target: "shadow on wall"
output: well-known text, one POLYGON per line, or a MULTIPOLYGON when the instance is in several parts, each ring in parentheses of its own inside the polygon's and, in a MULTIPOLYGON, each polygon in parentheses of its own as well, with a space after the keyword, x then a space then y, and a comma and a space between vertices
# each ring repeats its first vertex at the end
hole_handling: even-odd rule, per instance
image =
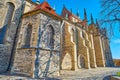
MULTIPOLYGON (((11 53, 15 53, 13 52, 12 52, 14 48, 13 47, 15 43, 14 42, 16 41, 12 41, 17 37, 15 37, 16 31, 17 33, 16 29, 18 26, 22 10, 23 10, 21 6, 22 6, 22 5, 15 10, 15 7, 13 3, 9 2, 5 4, 7 4, 7 13, 5 17, 4 24, 7 24, 5 25, 4 26, 0 28, 0 73, 6 72, 10 67, 11 62, 13 61, 14 54, 11 55, 11 53), (9 44, 6 44, 7 43, 9 44)), ((0 8, 1 10, 1 5, 2 5, 0 2, 0 8)))
POLYGON ((106 76, 102 79, 105 80, 112 80, 110 78, 110 74, 109 76, 106 76))
POLYGON ((4 25, 0 30, 0 44, 3 44, 4 39, 6 31, 7 25, 4 25))

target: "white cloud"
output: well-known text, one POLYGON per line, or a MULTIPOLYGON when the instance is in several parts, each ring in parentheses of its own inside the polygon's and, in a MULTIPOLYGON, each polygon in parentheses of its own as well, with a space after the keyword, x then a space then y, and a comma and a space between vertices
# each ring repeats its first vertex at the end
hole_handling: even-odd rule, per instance
POLYGON ((119 44, 120 44, 120 39, 117 39, 113 41, 114 43, 119 44))

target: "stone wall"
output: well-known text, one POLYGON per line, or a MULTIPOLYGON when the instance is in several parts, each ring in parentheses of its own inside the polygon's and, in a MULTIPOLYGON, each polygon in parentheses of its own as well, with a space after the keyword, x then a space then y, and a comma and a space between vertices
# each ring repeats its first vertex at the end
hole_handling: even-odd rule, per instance
POLYGON ((27 76, 33 76, 34 74, 33 75, 34 70, 34 66, 35 54, 35 49, 20 49, 19 51, 18 49, 15 55, 14 63, 14 67, 12 67, 12 72, 11 70, 12 74, 17 74, 27 76))
POLYGON ((105 63, 103 50, 101 41, 101 37, 99 36, 95 36, 93 37, 94 41, 94 45, 95 51, 96 61, 97 67, 105 67, 105 63))
POLYGON ((15 24, 17 24, 19 19, 17 18, 20 16, 17 16, 21 14, 18 12, 23 12, 20 10, 24 10, 22 9, 21 8, 21 4, 22 4, 21 0, 1 0, 0 3, 1 3, 0 12, 0 21, 1 19, 0 23, 0 27, 1 29, 3 25, 4 27, 5 20, 7 13, 7 8, 8 10, 7 4, 8 2, 12 3, 15 7, 12 19, 12 22, 16 21, 15 22, 15 24))
POLYGON ((10 56, 10 52, 9 54, 10 51, 10 47, 9 49, 10 45, 4 45, 0 44, 0 73, 5 72, 8 68, 10 56))
POLYGON ((53 78, 54 76, 54 78, 59 76, 59 69, 60 71, 59 66, 59 57, 60 53, 52 50, 44 51, 46 50, 41 50, 39 51, 40 53, 39 57, 40 55, 39 67, 40 65, 39 70, 39 77, 49 77, 53 78))
MULTIPOLYGON (((77 62, 75 58, 77 56, 75 50, 75 43, 73 42, 73 38, 72 34, 74 33, 71 32, 72 28, 70 24, 66 23, 64 23, 63 29, 63 33, 62 36, 63 34, 62 43, 62 49, 61 60, 61 69, 64 69, 62 67, 67 66, 67 64, 63 64, 65 60, 64 60, 66 56, 66 54, 69 54, 70 56, 71 61, 69 62, 71 65, 71 69, 69 70, 76 70, 77 66, 77 64, 76 66, 77 62)), ((70 69, 68 68, 67 68, 65 69, 70 69)), ((67 60, 67 59, 66 58, 66 60, 67 60)))
POLYGON ((33 78, 46 77, 55 77, 59 76, 59 64, 60 46, 60 21, 56 20, 53 19, 53 18, 40 13, 39 13, 32 16, 25 17, 22 19, 22 23, 20 28, 20 32, 18 36, 17 49, 15 54, 15 58, 14 63, 12 70, 12 74, 20 74, 26 76, 35 77, 33 78), (26 31, 28 28, 26 27, 30 27, 29 25, 33 26, 32 27, 31 37, 27 37, 30 41, 30 46, 26 46, 26 48, 24 45, 26 41, 25 40, 26 36, 25 35, 27 34, 26 31), (47 34, 49 33, 49 27, 52 27, 54 34, 54 35, 47 34), (51 38, 49 37, 53 36, 52 39, 54 42, 52 43, 54 43, 52 47, 51 46, 49 42, 50 42, 51 38))
POLYGON ((106 65, 108 67, 113 67, 114 65, 112 57, 112 53, 111 52, 108 38, 104 37, 103 36, 103 41, 102 39, 104 49, 104 53, 106 65))
POLYGON ((39 59, 39 61, 38 59, 39 63, 40 69, 38 67, 39 71, 39 77, 57 77, 59 76, 59 72, 60 68, 59 69, 60 63, 59 64, 60 59, 59 61, 60 55, 60 36, 61 32, 60 28, 61 24, 59 20, 56 20, 51 17, 47 16, 43 14, 40 14, 40 18, 39 33, 41 35, 38 35, 38 39, 39 38, 37 42, 37 46, 38 45, 40 49, 36 54, 38 53, 40 55, 36 55, 36 61, 38 56, 39 59), (52 37, 52 41, 51 39, 52 37))
MULTIPOLYGON (((21 0, 0 0, 1 5, 0 8, 0 29, 2 30, 3 27, 7 25, 7 28, 6 29, 3 37, 5 37, 4 40, 3 44, 2 42, 0 46, 1 47, 0 50, 0 55, 5 56, 6 56, 6 58, 4 57, 0 58, 2 61, 0 62, 3 62, 4 59, 4 63, 7 63, 7 65, 3 65, 6 67, 10 61, 11 59, 11 55, 14 53, 11 54, 14 41, 17 27, 18 27, 19 22, 20 18, 20 16, 22 13, 23 9, 21 5, 22 4, 21 0), (10 22, 8 26, 6 20, 11 18, 7 18, 9 17, 9 15, 7 12, 8 8, 8 4, 6 3, 10 3, 13 4, 14 8, 13 14, 11 14, 12 16, 11 20, 9 20, 10 22), (8 14, 8 17, 6 17, 7 15, 8 14)), ((4 70, 2 70, 2 67, 0 71, 0 72, 5 71, 6 71, 5 67, 4 70)), ((0 66, 4 66, 2 65, 4 64, 0 63, 0 66)), ((0 33, 0 34, 4 34, 2 33, 0 33)))
POLYGON ((96 61, 95 52, 93 40, 93 35, 91 33, 87 33, 88 35, 89 47, 88 45, 89 51, 90 63, 91 68, 96 68, 97 66, 96 65, 96 61))
POLYGON ((26 0, 26 5, 25 6, 24 13, 26 13, 35 7, 37 4, 32 2, 31 0, 26 0))
POLYGON ((40 16, 36 15, 33 15, 35 16, 23 18, 21 24, 21 25, 19 29, 19 33, 17 37, 18 38, 17 41, 18 39, 17 43, 16 50, 14 57, 14 60, 11 72, 13 74, 17 74, 21 75, 26 76, 34 77, 35 62, 36 50, 38 35, 39 28, 40 16), (31 37, 28 37, 30 41, 30 46, 26 47, 24 46, 25 44, 25 40, 26 36, 25 36, 27 28, 29 27, 30 24, 32 27, 31 37))
POLYGON ((1 29, 4 23, 4 20, 6 12, 6 9, 4 3, 5 1, 4 0, 0 0, 0 27, 1 29))
MULTIPOLYGON (((79 56, 82 56, 85 60, 85 67, 83 68, 88 68, 89 69, 90 67, 90 63, 89 50, 85 43, 85 38, 84 40, 85 36, 83 36, 82 31, 82 29, 78 28, 77 29, 77 33, 78 37, 77 35, 78 39, 77 42, 78 40, 78 48, 77 53, 78 51, 78 58, 80 58, 79 56)), ((81 68, 81 67, 80 63, 82 62, 78 61, 78 65, 80 65, 79 68, 81 68)), ((78 59, 78 60, 79 60, 80 59, 78 59)))
POLYGON ((25 40, 26 31, 30 24, 32 28, 31 37, 30 39, 29 37, 30 41, 30 47, 36 47, 37 43, 38 36, 39 26, 40 19, 40 15, 37 14, 30 17, 27 17, 22 19, 21 25, 19 31, 20 29, 20 33, 18 35, 17 48, 24 48, 25 40))

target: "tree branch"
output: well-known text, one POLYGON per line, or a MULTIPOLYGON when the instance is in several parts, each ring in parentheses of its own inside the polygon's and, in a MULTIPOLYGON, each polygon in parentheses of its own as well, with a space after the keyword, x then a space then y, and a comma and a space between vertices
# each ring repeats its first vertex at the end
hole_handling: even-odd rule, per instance
POLYGON ((120 6, 120 2, 117 0, 115 0, 119 6, 120 6))
POLYGON ((107 20, 102 21, 104 22, 109 22, 120 21, 120 18, 116 18, 115 19, 107 20))

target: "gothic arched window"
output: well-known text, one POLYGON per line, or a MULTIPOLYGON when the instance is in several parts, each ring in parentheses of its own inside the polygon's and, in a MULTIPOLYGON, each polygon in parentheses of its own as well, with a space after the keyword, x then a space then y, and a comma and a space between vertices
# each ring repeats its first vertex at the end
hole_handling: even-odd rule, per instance
POLYGON ((85 35, 83 31, 82 32, 82 37, 85 38, 85 35))
POLYGON ((72 29, 72 32, 73 42, 75 42, 76 38, 74 29, 72 29))
POLYGON ((81 68, 85 68, 85 60, 83 56, 80 56, 80 64, 81 68))
POLYGON ((24 38, 25 36, 24 41, 24 47, 30 47, 31 38, 32 30, 32 25, 29 24, 26 29, 25 31, 25 35, 24 38))
POLYGON ((7 4, 7 13, 5 21, 5 25, 6 24, 10 25, 13 14, 14 10, 15 7, 13 3, 9 2, 7 4))
POLYGON ((54 30, 52 26, 50 24, 47 28, 47 46, 50 48, 54 48, 54 30))
POLYGON ((7 28, 8 27, 9 27, 11 23, 12 18, 14 10, 15 7, 13 3, 9 2, 7 4, 7 12, 5 20, 4 25, 0 30, 0 44, 1 44, 5 43, 3 42, 5 38, 5 35, 7 38, 6 34, 10 34, 6 32, 8 31, 7 28))

